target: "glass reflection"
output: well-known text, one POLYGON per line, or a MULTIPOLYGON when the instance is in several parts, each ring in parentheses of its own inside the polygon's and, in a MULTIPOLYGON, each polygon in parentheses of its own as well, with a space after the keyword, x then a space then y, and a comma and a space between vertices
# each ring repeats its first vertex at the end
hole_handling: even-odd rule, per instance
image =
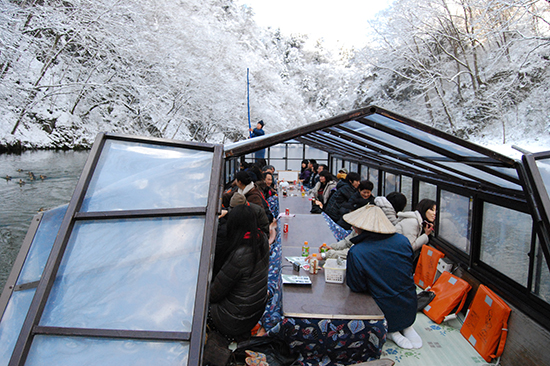
POLYGON ((189 331, 193 314, 198 269, 204 226, 204 218, 187 217, 183 218, 165 218, 76 222, 41 320, 42 325, 69 327, 143 330, 189 331))
POLYGON ((404 209, 404 211, 412 211, 412 199, 413 183, 413 179, 410 177, 406 176, 402 176, 401 178, 402 182, 401 187, 401 193, 403 193, 407 199, 407 203, 404 209))
POLYGON ((537 296, 549 303, 550 303, 550 269, 548 266, 542 250, 538 236, 537 235, 535 254, 535 269, 533 273, 533 282, 534 286, 533 291, 537 296))
POLYGON ((72 366, 76 365, 83 366, 91 365, 114 366, 143 366, 147 365, 180 366, 188 364, 189 343, 185 342, 161 342, 130 340, 100 339, 96 338, 47 336, 40 335, 35 337, 25 364, 29 366, 48 366, 52 365, 63 366, 72 366))
POLYGON ((181 148, 161 146, 112 140, 107 140, 89 186, 81 211, 101 211, 206 206, 212 165, 213 154, 209 152, 181 148))
POLYGON ((480 259, 484 262, 506 275, 523 286, 527 286, 529 259, 528 255, 531 245, 531 241, 532 219, 530 215, 485 202, 483 212, 481 246, 480 259))
POLYGON ((536 161, 536 163, 542 178, 547 191, 550 196, 550 159, 540 159, 536 161))
POLYGON ((437 201, 437 186, 426 182, 420 181, 419 184, 419 201, 423 199, 430 199, 434 201, 437 201))
POLYGON ((0 365, 8 365, 24 321, 35 293, 35 288, 23 291, 16 291, 12 294, 0 323, 0 365))
POLYGON ((67 209, 68 205, 64 205, 57 208, 44 212, 42 218, 38 227, 28 254, 21 272, 17 281, 17 285, 38 281, 40 280, 42 274, 56 237, 67 209))
POLYGON ((454 246, 466 253, 469 253, 470 247, 470 232, 471 198, 441 190, 441 204, 439 214, 439 230, 438 235, 454 246))
POLYGON ((398 182, 398 176, 390 173, 385 172, 385 182, 384 187, 386 196, 390 193, 392 192, 399 191, 398 182))

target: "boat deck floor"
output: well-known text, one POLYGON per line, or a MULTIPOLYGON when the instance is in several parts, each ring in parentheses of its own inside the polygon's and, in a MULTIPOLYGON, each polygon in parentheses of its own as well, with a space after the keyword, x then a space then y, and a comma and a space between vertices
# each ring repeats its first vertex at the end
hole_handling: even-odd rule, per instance
POLYGON ((486 362, 460 333, 460 329, 462 324, 462 319, 455 319, 437 324, 431 320, 423 313, 419 312, 413 327, 423 340, 423 344, 422 348, 409 350, 400 348, 392 341, 388 340, 383 347, 381 358, 389 359, 395 362, 395 365, 412 366, 479 366, 490 365, 494 366, 496 362, 490 364, 486 362))

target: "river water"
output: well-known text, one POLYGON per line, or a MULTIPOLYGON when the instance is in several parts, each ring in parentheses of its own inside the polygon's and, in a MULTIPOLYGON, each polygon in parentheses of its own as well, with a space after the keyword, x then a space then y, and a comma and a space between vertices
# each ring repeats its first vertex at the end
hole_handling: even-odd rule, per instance
POLYGON ((53 208, 69 202, 88 156, 88 151, 33 151, 20 154, 0 154, 0 292, 2 291, 23 241, 33 216, 41 210, 53 208), (31 179, 31 172, 34 176, 34 180, 31 179), (11 181, 5 178, 10 175, 11 181), (41 180, 40 175, 45 176, 41 180))

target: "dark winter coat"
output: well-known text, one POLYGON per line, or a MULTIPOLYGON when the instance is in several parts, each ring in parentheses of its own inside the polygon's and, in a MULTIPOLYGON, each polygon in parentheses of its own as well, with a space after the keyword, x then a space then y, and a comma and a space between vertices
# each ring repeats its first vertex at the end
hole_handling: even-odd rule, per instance
POLYGON ((346 282, 353 292, 369 292, 383 312, 388 323, 388 332, 394 332, 402 330, 412 325, 415 321, 417 304, 415 286, 412 275, 413 269, 412 265, 413 255, 412 248, 407 238, 401 234, 384 235, 364 232, 351 240, 354 244, 348 252, 347 257, 346 282))
POLYGON ((325 208, 325 212, 336 224, 341 217, 340 209, 345 202, 346 203, 357 190, 347 181, 343 180, 337 183, 336 191, 332 194, 325 208))
POLYGON ((250 331, 257 323, 264 312, 267 301, 267 285, 269 262, 269 244, 265 235, 261 234, 265 254, 255 262, 252 247, 242 245, 232 253, 228 257, 213 281, 210 292, 210 313, 215 326, 222 333, 229 336, 241 335, 250 331))
POLYGON ((356 191, 350 198, 347 202, 343 203, 340 209, 340 218, 337 222, 338 225, 347 230, 351 230, 351 226, 343 219, 343 215, 344 215, 355 210, 368 204, 374 204, 375 197, 372 194, 368 199, 364 199, 361 195, 359 191, 356 191))

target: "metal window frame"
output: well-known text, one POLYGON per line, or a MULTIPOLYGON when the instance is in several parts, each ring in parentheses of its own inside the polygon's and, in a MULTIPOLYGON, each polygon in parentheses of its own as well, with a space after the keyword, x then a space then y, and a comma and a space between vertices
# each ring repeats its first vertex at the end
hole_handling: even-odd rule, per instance
POLYGON ((76 187, 36 291, 23 325, 9 363, 9 366, 24 365, 35 336, 40 334, 69 336, 118 338, 165 341, 178 341, 189 342, 188 365, 199 366, 202 360, 206 318, 208 311, 209 282, 212 252, 214 245, 223 168, 222 164, 223 145, 198 143, 101 133, 97 137, 76 187), (200 215, 205 217, 202 245, 195 298, 191 332, 119 330, 39 326, 39 323, 51 290, 71 233, 76 221, 81 220, 106 220, 118 218, 133 218, 179 216, 189 215, 200 215), (213 153, 212 170, 207 203, 207 207, 162 209, 154 210, 134 210, 111 212, 79 212, 84 198, 105 143, 108 139, 115 140, 209 151, 213 153))

